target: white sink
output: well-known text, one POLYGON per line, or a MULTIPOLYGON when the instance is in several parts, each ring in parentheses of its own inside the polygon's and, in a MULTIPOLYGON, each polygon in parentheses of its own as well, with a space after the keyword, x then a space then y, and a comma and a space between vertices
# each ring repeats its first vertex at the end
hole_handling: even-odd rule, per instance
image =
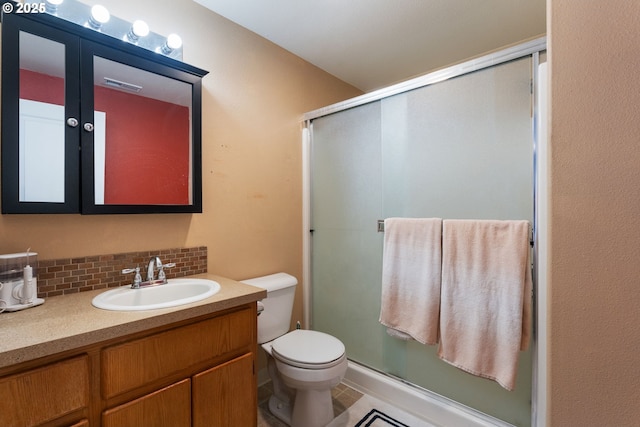
POLYGON ((220 289, 220 284, 212 280, 191 278, 184 278, 180 279, 170 279, 167 284, 158 285, 133 289, 129 286, 121 287, 103 292, 96 296, 92 301, 92 305, 98 308, 117 311, 135 311, 155 309, 173 307, 202 300, 216 294, 220 289))

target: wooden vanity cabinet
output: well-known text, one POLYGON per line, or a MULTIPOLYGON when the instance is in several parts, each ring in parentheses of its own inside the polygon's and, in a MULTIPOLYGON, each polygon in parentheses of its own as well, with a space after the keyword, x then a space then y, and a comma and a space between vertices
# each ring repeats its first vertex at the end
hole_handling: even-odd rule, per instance
POLYGON ((256 342, 256 313, 254 306, 244 309, 115 345, 102 350, 102 394, 108 406, 129 398, 132 394, 141 396, 132 401, 127 401, 103 413, 103 427, 140 425, 165 426, 169 427, 190 425, 207 427, 252 426, 257 422, 257 404, 254 366, 256 342))
POLYGON ((9 374, 0 378, 0 426, 17 426, 128 427, 132 426, 177 427, 255 427, 257 423, 257 396, 255 360, 257 336, 257 315, 255 302, 227 310, 107 341, 89 347, 66 353, 57 360, 55 356, 45 358, 47 363, 43 367, 32 361, 1 372, 9 374))

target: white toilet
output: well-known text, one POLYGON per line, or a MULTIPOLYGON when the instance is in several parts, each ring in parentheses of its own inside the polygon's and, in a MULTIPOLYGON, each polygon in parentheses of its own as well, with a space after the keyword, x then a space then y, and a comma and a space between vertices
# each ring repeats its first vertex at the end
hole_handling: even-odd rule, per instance
POLYGON ((289 332, 297 278, 285 273, 277 273, 270 275, 241 281, 267 290, 267 298, 258 303, 258 342, 267 353, 268 371, 272 381, 274 392, 269 402, 269 408, 272 414, 292 427, 325 427, 334 417, 330 390, 341 382, 346 372, 348 364, 343 343, 337 338, 321 332, 299 329, 289 332))

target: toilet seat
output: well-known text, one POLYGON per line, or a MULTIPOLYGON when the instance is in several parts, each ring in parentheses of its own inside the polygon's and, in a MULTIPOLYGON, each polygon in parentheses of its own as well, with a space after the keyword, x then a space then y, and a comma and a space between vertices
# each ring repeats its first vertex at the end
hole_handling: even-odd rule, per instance
POLYGON ((276 339, 272 343, 271 350, 274 357, 282 362, 292 366, 308 369, 324 369, 332 367, 342 363, 345 358, 345 346, 340 340, 328 334, 316 331, 299 329, 288 333, 276 339))

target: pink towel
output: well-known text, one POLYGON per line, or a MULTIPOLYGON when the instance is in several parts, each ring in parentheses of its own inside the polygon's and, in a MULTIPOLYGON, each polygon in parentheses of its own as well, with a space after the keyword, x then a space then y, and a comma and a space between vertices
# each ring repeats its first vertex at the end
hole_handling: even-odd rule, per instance
POLYGON ((412 338, 423 344, 436 344, 438 339, 438 324, 440 297, 441 269, 441 244, 442 220, 438 218, 387 218, 384 223, 385 229, 382 271, 382 290, 380 322, 388 328, 390 335, 403 339, 412 338))
POLYGON ((527 348, 530 340, 532 289, 530 256, 529 225, 528 221, 444 220, 443 225, 443 255, 439 358, 472 374, 494 380, 507 390, 514 390, 519 352, 527 348))

